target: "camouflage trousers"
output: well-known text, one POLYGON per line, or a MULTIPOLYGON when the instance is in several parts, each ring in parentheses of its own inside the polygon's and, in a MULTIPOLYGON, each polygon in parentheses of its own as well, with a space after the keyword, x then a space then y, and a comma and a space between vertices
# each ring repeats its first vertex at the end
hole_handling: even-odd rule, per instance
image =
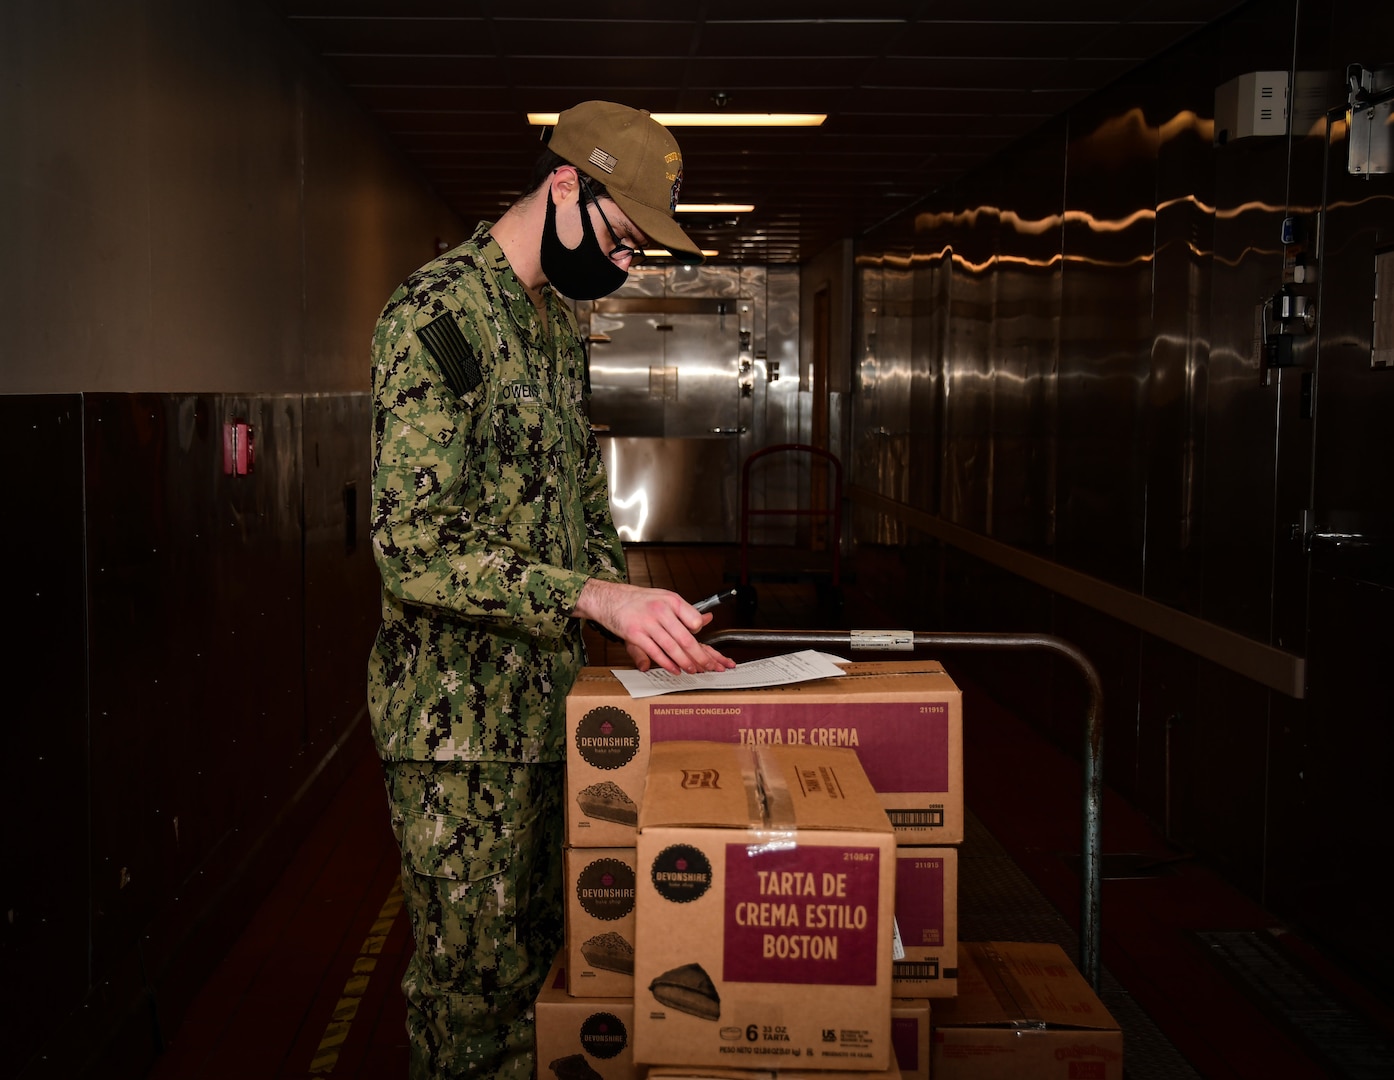
POLYGON ((414 951, 402 983, 407 1002, 412 1080, 469 1077, 531 1077, 534 1065, 533 1003, 563 942, 563 763, 457 762, 383 762, 393 826, 403 857, 403 891, 413 930, 414 951))

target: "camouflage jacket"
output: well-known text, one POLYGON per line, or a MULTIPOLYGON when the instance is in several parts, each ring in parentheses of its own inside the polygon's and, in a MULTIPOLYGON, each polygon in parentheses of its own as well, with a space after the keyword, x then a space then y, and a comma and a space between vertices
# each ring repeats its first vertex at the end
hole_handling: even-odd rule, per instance
POLYGON ((583 409, 583 350, 571 312, 550 287, 545 288, 548 317, 546 327, 484 222, 469 241, 419 269, 391 296, 378 322, 373 341, 374 444, 372 538, 382 582, 382 622, 369 662, 369 709, 379 754, 386 759, 556 761, 564 754, 564 699, 584 658, 580 623, 569 616, 588 577, 625 580, 624 555, 611 519, 604 467, 583 409))

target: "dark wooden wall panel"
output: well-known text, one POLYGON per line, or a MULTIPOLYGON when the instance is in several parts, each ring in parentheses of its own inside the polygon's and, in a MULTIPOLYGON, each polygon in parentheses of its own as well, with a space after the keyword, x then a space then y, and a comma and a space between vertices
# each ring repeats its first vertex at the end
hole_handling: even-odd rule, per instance
POLYGON ((366 395, 104 394, 0 397, 0 450, 27 467, 13 470, 2 550, 20 585, 12 594, 22 632, 4 654, 13 695, 3 762, 4 909, 12 915, 0 924, 0 1080, 20 1075, 80 1077, 96 1062, 103 1077, 140 1077, 226 947, 244 925, 357 755, 371 751, 364 709, 366 656, 377 622, 377 576, 366 534, 370 431, 366 395), (224 426, 241 420, 251 427, 254 467, 243 476, 224 470, 224 426))
POLYGON ((311 746, 319 747, 333 741, 355 718, 366 726, 366 660, 379 622, 379 579, 372 559, 368 527, 371 498, 371 404, 368 394, 308 395, 304 404, 306 692, 307 735, 311 746))
POLYGON ((89 769, 84 594, 81 398, 77 395, 0 396, 0 459, 7 463, 0 555, 8 571, 9 626, 3 651, 7 705, 3 712, 5 735, 0 761, 0 908, 8 916, 0 921, 0 1072, 36 1051, 47 1016, 79 1008, 88 991, 87 932, 89 769))

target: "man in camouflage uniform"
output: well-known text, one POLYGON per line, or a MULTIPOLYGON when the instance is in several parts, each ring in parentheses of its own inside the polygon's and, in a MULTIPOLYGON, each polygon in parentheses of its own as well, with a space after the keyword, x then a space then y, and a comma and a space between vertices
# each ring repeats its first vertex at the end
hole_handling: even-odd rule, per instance
POLYGON ((692 636, 710 620, 673 592, 628 586, 623 551, 611 519, 604 468, 583 409, 583 348, 570 310, 559 295, 592 300, 622 285, 637 247, 651 238, 682 258, 700 262, 701 253, 671 218, 683 169, 677 143, 649 114, 607 102, 586 102, 560 115, 530 190, 494 224, 481 223, 470 240, 416 271, 388 300, 373 340, 374 450, 372 542, 382 579, 382 624, 369 661, 369 709, 403 861, 403 884, 416 947, 405 978, 413 1077, 530 1076, 533 1068, 532 1004, 562 941, 564 700, 583 661, 582 620, 594 620, 621 638, 639 669, 718 670, 733 663, 692 636))

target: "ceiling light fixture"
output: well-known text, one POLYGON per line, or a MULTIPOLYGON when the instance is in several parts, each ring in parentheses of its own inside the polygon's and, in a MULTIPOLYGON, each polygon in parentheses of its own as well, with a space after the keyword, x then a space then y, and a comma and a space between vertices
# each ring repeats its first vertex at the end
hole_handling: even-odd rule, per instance
MULTIPOLYGON (((671 252, 666 249, 653 249, 647 248, 642 250, 642 254, 646 257, 653 258, 669 258, 673 257, 671 252)), ((711 258, 718 255, 718 251, 714 249, 701 249, 701 254, 706 258, 711 258)))
MULTIPOLYGON (((666 127, 685 126, 712 127, 820 127, 826 119, 826 114, 796 113, 742 113, 708 112, 704 113, 652 113, 652 118, 666 127)), ((559 116, 558 112, 539 113, 527 113, 528 123, 535 126, 552 126, 556 124, 559 116)))
POLYGON ((733 213, 748 213, 753 212, 755 208, 753 204, 719 203, 680 203, 675 207, 675 212, 681 214, 710 214, 733 213))

